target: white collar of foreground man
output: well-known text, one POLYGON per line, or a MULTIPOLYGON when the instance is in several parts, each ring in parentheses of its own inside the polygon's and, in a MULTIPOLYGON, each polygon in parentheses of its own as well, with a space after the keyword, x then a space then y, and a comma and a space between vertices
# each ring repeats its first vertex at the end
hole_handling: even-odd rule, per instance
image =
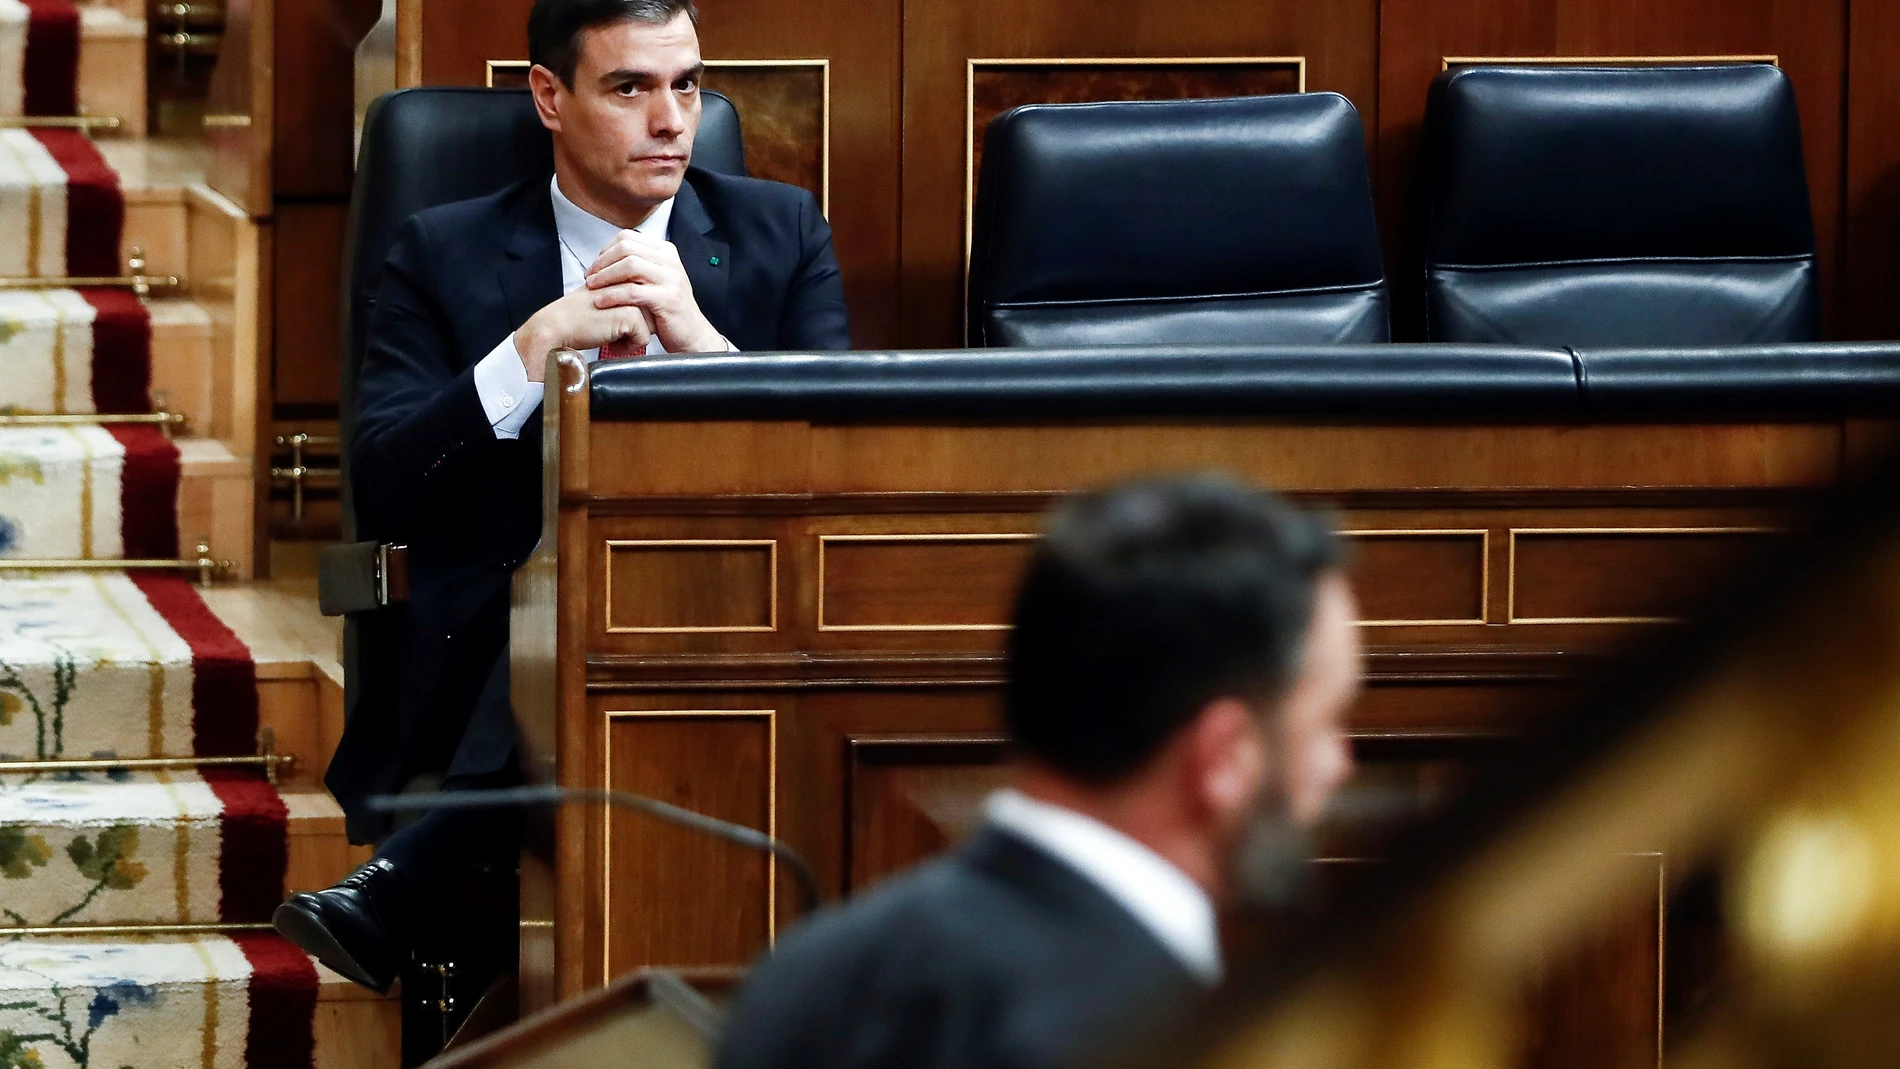
POLYGON ((1210 985, 1218 983, 1223 972, 1214 908, 1202 888, 1154 851, 1118 830, 1075 811, 1034 799, 1012 788, 992 793, 984 805, 988 823, 1024 838, 1078 871, 1136 918, 1197 978, 1210 985))

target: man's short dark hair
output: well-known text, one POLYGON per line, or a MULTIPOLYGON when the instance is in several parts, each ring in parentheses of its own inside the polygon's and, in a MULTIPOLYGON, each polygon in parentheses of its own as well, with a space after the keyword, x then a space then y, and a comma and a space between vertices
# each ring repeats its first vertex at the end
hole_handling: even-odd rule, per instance
POLYGON ((529 62, 546 67, 557 75, 564 86, 572 89, 580 51, 580 36, 584 31, 598 26, 625 21, 637 21, 664 26, 684 12, 696 26, 698 15, 694 0, 535 0, 529 16, 527 29, 529 62))
POLYGON ((1015 745, 1027 757, 1067 776, 1095 784, 1112 783, 1141 769, 1212 700, 1227 694, 1253 702, 1276 698, 1291 681, 1312 616, 1317 580, 1343 565, 1340 543, 1326 520, 1221 476, 1202 475, 1142 480, 1077 498, 1056 511, 1025 572, 1015 603, 1004 714, 1015 745))

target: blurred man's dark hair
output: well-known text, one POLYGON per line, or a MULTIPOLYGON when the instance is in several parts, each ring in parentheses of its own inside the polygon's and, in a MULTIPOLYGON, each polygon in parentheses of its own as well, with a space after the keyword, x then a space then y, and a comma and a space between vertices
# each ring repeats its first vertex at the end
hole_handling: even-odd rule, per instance
POLYGON ((1015 605, 1005 709, 1008 729, 1023 756, 1080 781, 1107 783, 1137 771, 1213 698, 1224 693, 1252 701, 1276 695, 1291 677, 1311 615, 1317 579, 1342 565, 1342 546, 1324 518, 1294 508, 1276 496, 1216 475, 1150 479, 1080 497, 1056 512, 1025 573, 1015 605))

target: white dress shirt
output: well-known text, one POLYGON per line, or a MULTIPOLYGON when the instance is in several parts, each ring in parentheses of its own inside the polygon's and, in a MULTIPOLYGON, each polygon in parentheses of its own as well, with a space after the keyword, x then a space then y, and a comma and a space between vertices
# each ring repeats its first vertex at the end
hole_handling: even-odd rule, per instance
POLYGON ((1114 899, 1157 938, 1196 977, 1210 986, 1219 982, 1223 971, 1214 907, 1202 888, 1161 856, 1129 836, 1088 816, 1005 788, 990 795, 985 804, 985 818, 992 825, 1020 836, 1071 867, 1114 899))
MULTIPOLYGON (((544 386, 530 382, 511 332, 475 366, 473 374, 476 391, 497 438, 514 439, 542 402, 544 386)), ((582 287, 590 266, 623 229, 582 209, 565 196, 554 178, 549 187, 561 259, 562 291, 564 295, 582 287)), ((675 200, 670 198, 660 204, 633 230, 665 240, 675 200)), ((647 355, 661 355, 666 352, 656 334, 648 340, 647 355)), ((598 348, 581 354, 586 362, 598 360, 598 348)))

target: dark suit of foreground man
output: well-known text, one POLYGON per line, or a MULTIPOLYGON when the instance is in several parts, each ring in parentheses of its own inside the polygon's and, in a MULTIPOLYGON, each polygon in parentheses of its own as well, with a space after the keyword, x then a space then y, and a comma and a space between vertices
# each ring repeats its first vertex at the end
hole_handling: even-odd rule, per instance
MULTIPOLYGON (((514 777, 515 726, 508 702, 506 661, 510 576, 535 547, 540 531, 541 383, 548 351, 561 346, 603 356, 847 347, 846 316, 829 230, 811 195, 790 186, 688 169, 699 113, 700 55, 691 0, 537 0, 529 19, 530 82, 541 118, 553 135, 556 172, 488 196, 422 211, 405 223, 381 271, 361 378, 353 457, 357 513, 367 537, 410 546, 411 598, 403 648, 374 651, 401 664, 392 687, 369 697, 352 717, 326 781, 360 830, 365 797, 398 790, 416 776, 444 776, 448 787, 504 784, 514 777)), ((297 896, 278 910, 277 925, 291 939, 352 980, 386 990, 405 951, 405 934, 474 863, 512 861, 518 837, 509 821, 490 812, 444 813, 426 818, 388 839, 372 863, 328 892, 297 896)))
POLYGON ((1071 1064, 1181 1007, 1222 973, 1214 909, 1245 889, 1250 847, 1282 843, 1290 829, 1312 824, 1350 768, 1342 717, 1357 687, 1359 660, 1353 603, 1332 533, 1313 517, 1223 480, 1205 477, 1142 483, 1080 499, 1054 517, 1027 570, 1015 607, 1005 714, 1019 756, 1015 787, 990 798, 984 824, 965 846, 811 920, 757 968, 729 1015, 721 1069, 1038 1067, 1071 1064))

